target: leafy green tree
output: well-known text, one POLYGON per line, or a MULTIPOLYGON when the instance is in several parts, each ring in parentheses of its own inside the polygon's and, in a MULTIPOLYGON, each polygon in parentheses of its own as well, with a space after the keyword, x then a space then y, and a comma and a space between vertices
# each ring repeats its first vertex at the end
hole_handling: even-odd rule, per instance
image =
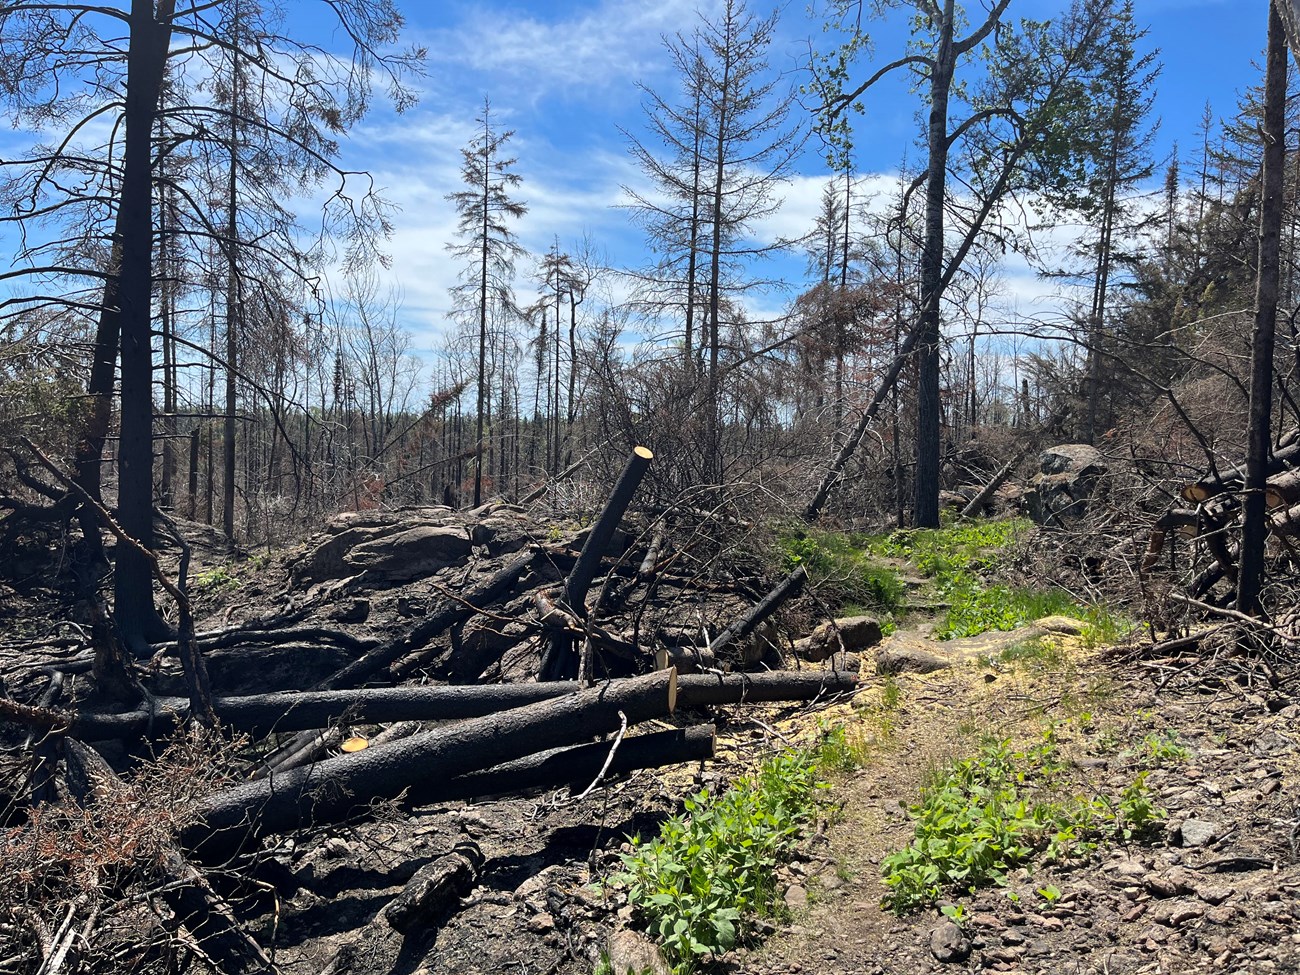
POLYGON ((918 76, 929 109, 923 135, 927 165, 908 192, 924 188, 920 266, 920 313, 859 423, 831 464, 803 515, 814 519, 912 352, 917 358, 917 431, 913 521, 918 526, 938 526, 942 413, 940 365, 942 306, 946 290, 972 248, 998 240, 984 234, 989 218, 1010 195, 1029 189, 1048 163, 1060 157, 1081 102, 1082 79, 1087 78, 1105 18, 1105 0, 1077 0, 1065 14, 1050 23, 1022 22, 1018 31, 1001 22, 1010 0, 999 0, 968 30, 966 12, 953 0, 896 0, 871 5, 880 16, 901 8, 912 13, 913 36, 908 51, 855 85, 851 79, 857 58, 871 47, 861 24, 866 5, 856 0, 837 0, 832 5, 831 32, 846 39, 833 53, 813 57, 813 91, 821 102, 820 129, 835 154, 842 154, 853 146, 849 113, 861 109, 864 96, 886 75, 904 68, 918 76), (949 192, 950 167, 961 164, 964 198, 959 207, 949 192))
MULTIPOLYGON (((1109 364, 1118 351, 1110 337, 1115 330, 1112 294, 1145 256, 1138 242, 1154 222, 1143 189, 1155 170, 1151 147, 1156 128, 1149 119, 1160 68, 1156 52, 1137 50, 1148 32, 1137 26, 1131 0, 1108 3, 1105 33, 1097 47, 1098 57, 1069 131, 1074 143, 1068 148, 1068 163, 1044 172, 1043 197, 1055 204, 1056 212, 1081 217, 1086 230, 1075 248, 1088 266, 1083 276, 1089 295, 1082 313, 1087 351, 1082 438, 1090 444, 1110 423, 1103 404, 1113 385, 1113 368, 1109 364)), ((1177 169, 1172 172, 1173 188, 1166 195, 1176 200, 1177 169)))

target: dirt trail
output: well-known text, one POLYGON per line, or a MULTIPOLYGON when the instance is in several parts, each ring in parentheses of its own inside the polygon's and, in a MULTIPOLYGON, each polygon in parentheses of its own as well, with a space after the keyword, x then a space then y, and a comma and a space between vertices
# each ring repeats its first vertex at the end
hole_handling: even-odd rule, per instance
POLYGON ((832 796, 842 808, 789 877, 791 917, 759 949, 737 955, 724 969, 755 975, 823 971, 875 975, 965 970, 1033 973, 1300 972, 1300 869, 1297 853, 1300 819, 1295 790, 1300 774, 1298 707, 1280 692, 1265 697, 1230 683, 1214 691, 1196 682, 1172 681, 1157 695, 1149 676, 1110 662, 1069 637, 1049 636, 1047 653, 1032 649, 1023 630, 942 645, 913 630, 895 642, 968 661, 932 675, 903 675, 862 695, 856 703, 821 716, 821 723, 842 722, 850 739, 861 743, 866 766, 837 780, 832 796), (952 759, 974 753, 984 734, 1029 743, 1053 724, 1061 747, 1096 790, 1118 794, 1142 766, 1150 767, 1147 781, 1169 818, 1149 845, 1104 846, 1082 862, 1016 871, 1007 890, 990 889, 962 899, 964 943, 947 964, 938 960, 931 937, 953 932, 937 909, 898 917, 882 908, 881 858, 909 844, 914 829, 902 805, 915 802, 922 785, 952 759), (1000 663, 1004 649, 1011 658, 1030 646, 1020 663, 1000 663), (1049 887, 1061 891, 1053 903, 1038 892, 1049 887))

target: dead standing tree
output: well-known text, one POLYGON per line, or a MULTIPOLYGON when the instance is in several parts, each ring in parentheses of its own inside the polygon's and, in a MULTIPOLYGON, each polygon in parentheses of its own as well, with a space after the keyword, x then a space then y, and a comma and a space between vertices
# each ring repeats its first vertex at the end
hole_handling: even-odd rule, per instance
MULTIPOLYGON (((168 181, 170 240, 194 240, 196 251, 229 238, 229 226, 215 226, 208 208, 211 166, 181 167, 177 147, 185 146, 191 160, 234 157, 225 137, 236 114, 239 138, 276 160, 274 170, 247 181, 261 193, 240 195, 240 213, 260 212, 273 220, 261 230, 261 245, 242 245, 275 262, 281 239, 288 254, 299 254, 280 198, 337 180, 327 208, 326 229, 343 229, 349 241, 349 261, 364 260, 384 222, 383 206, 368 192, 352 194, 347 173, 334 164, 338 135, 366 113, 375 81, 386 82, 399 109, 411 101, 402 84, 423 58, 422 50, 393 50, 402 22, 390 0, 367 5, 328 5, 353 46, 350 57, 331 58, 328 72, 316 70, 320 51, 281 32, 283 9, 246 4, 239 7, 240 69, 257 78, 256 88, 268 102, 241 116, 237 102, 221 103, 220 87, 207 84, 235 48, 224 16, 237 6, 224 3, 177 9, 174 0, 132 0, 126 7, 17 1, 0 8, 0 60, 9 79, 1 96, 20 122, 53 134, 55 149, 39 145, 0 162, 0 196, 14 205, 0 220, 18 227, 25 241, 14 277, 35 286, 0 303, 6 317, 50 305, 97 318, 87 411, 77 452, 78 484, 95 500, 101 499, 100 465, 111 418, 115 362, 121 362, 118 515, 123 530, 148 548, 153 546, 153 395, 152 306, 155 290, 154 179, 168 181), (109 140, 96 143, 94 133, 112 130, 109 140)), ((137 652, 166 631, 155 612, 149 560, 126 546, 119 551, 114 574, 114 612, 127 644, 137 652)), ((81 520, 87 540, 97 552, 97 520, 89 513, 81 520)))
MULTIPOLYGON (((1033 170, 1060 123, 1060 113, 1070 108, 1077 82, 1089 72, 1096 46, 1103 38, 1107 15, 1105 4, 1082 0, 1056 23, 1025 36, 998 27, 1009 0, 996 2, 980 25, 961 39, 955 35, 960 15, 953 0, 938 3, 916 0, 932 30, 921 51, 886 64, 853 90, 843 90, 848 66, 863 44, 856 25, 848 27, 852 37, 838 53, 820 59, 813 65, 824 134, 838 147, 852 145, 847 116, 859 99, 889 72, 913 66, 928 79, 930 110, 927 128, 928 166, 907 189, 908 195, 925 186, 926 198, 922 252, 921 304, 916 321, 902 324, 904 337, 897 354, 855 427, 835 456, 803 511, 804 520, 815 521, 911 356, 920 355, 917 462, 914 522, 917 526, 937 525, 940 469, 939 343, 943 296, 972 249, 981 244, 987 222, 1011 194, 1030 187, 1033 170), (944 215, 948 160, 956 141, 979 136, 974 154, 985 163, 981 189, 954 247, 948 253, 944 215), (991 35, 995 38, 989 82, 982 90, 974 112, 950 129, 948 106, 959 60, 972 54, 991 35)), ((855 24, 860 3, 842 0, 836 5, 841 25, 855 24)))

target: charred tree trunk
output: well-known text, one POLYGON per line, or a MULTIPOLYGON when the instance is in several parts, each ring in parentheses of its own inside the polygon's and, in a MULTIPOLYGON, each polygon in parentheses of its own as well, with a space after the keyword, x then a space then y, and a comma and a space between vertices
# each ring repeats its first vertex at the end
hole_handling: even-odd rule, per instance
MULTIPOLYGON (((120 209, 122 213, 117 295, 120 309, 121 410, 118 515, 123 530, 146 548, 152 548, 153 479, 152 240, 152 132, 160 97, 170 37, 174 0, 160 0, 156 16, 152 0, 131 0, 124 120, 125 130, 120 209)), ((118 545, 114 581, 116 618, 126 645, 136 651, 166 631, 153 603, 152 574, 147 558, 132 547, 118 545)))
POLYGON ((774 589, 738 621, 730 626, 711 641, 708 649, 715 656, 723 649, 738 640, 743 639, 784 604, 787 600, 801 591, 808 578, 805 566, 799 566, 792 572, 774 589))
POLYGON ((578 693, 463 722, 376 748, 337 757, 280 775, 245 783, 210 798, 200 810, 201 820, 183 833, 184 844, 207 862, 220 862, 250 847, 262 836, 315 823, 336 822, 364 809, 372 800, 405 794, 416 804, 448 779, 543 750, 615 731, 626 721, 629 725, 672 713, 676 704, 676 673, 669 671, 591 688, 578 693))
POLYGON ((1252 373, 1247 435, 1248 447, 1244 485, 1242 541, 1236 604, 1239 612, 1258 615, 1261 611, 1260 596, 1264 570, 1264 551, 1267 534, 1265 493, 1270 446, 1274 344, 1280 270, 1280 241, 1284 184, 1287 69, 1287 52, 1283 23, 1275 3, 1270 3, 1264 103, 1264 158, 1263 163, 1255 330, 1252 345, 1252 373))
MULTIPOLYGON (((602 558, 638 486, 653 458, 653 453, 645 446, 637 446, 634 450, 603 511, 589 534, 577 561, 565 581, 565 601, 569 610, 581 620, 587 619, 585 600, 602 558)), ((543 681, 571 679, 577 677, 578 661, 573 637, 564 632, 552 637, 541 662, 539 676, 543 681)))
MULTIPOLYGON (((577 692, 580 687, 574 682, 553 682, 542 684, 439 686, 413 686, 256 695, 213 699, 214 712, 224 727, 260 737, 272 733, 324 728, 335 722, 371 723, 410 720, 443 721, 473 718, 577 692)), ((95 741, 111 738, 166 737, 188 718, 189 702, 180 698, 160 698, 152 708, 120 713, 83 712, 74 717, 69 733, 84 740, 95 741)))

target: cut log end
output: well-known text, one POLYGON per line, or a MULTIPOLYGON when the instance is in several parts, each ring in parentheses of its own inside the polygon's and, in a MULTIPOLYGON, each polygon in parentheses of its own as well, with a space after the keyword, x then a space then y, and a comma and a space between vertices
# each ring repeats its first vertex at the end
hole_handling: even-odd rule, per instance
POLYGON ((668 684, 667 688, 668 710, 669 715, 675 713, 677 704, 677 694, 678 690, 677 681, 677 671, 675 667, 671 667, 668 671, 668 684))
POLYGON ((638 457, 647 462, 653 460, 653 452, 648 448, 644 446, 636 446, 634 449, 634 453, 638 457))
POLYGON ((679 674, 685 675, 716 668, 717 664, 716 656, 706 648, 678 647, 661 647, 655 650, 655 669, 659 671, 666 670, 671 667, 675 668, 679 674))

